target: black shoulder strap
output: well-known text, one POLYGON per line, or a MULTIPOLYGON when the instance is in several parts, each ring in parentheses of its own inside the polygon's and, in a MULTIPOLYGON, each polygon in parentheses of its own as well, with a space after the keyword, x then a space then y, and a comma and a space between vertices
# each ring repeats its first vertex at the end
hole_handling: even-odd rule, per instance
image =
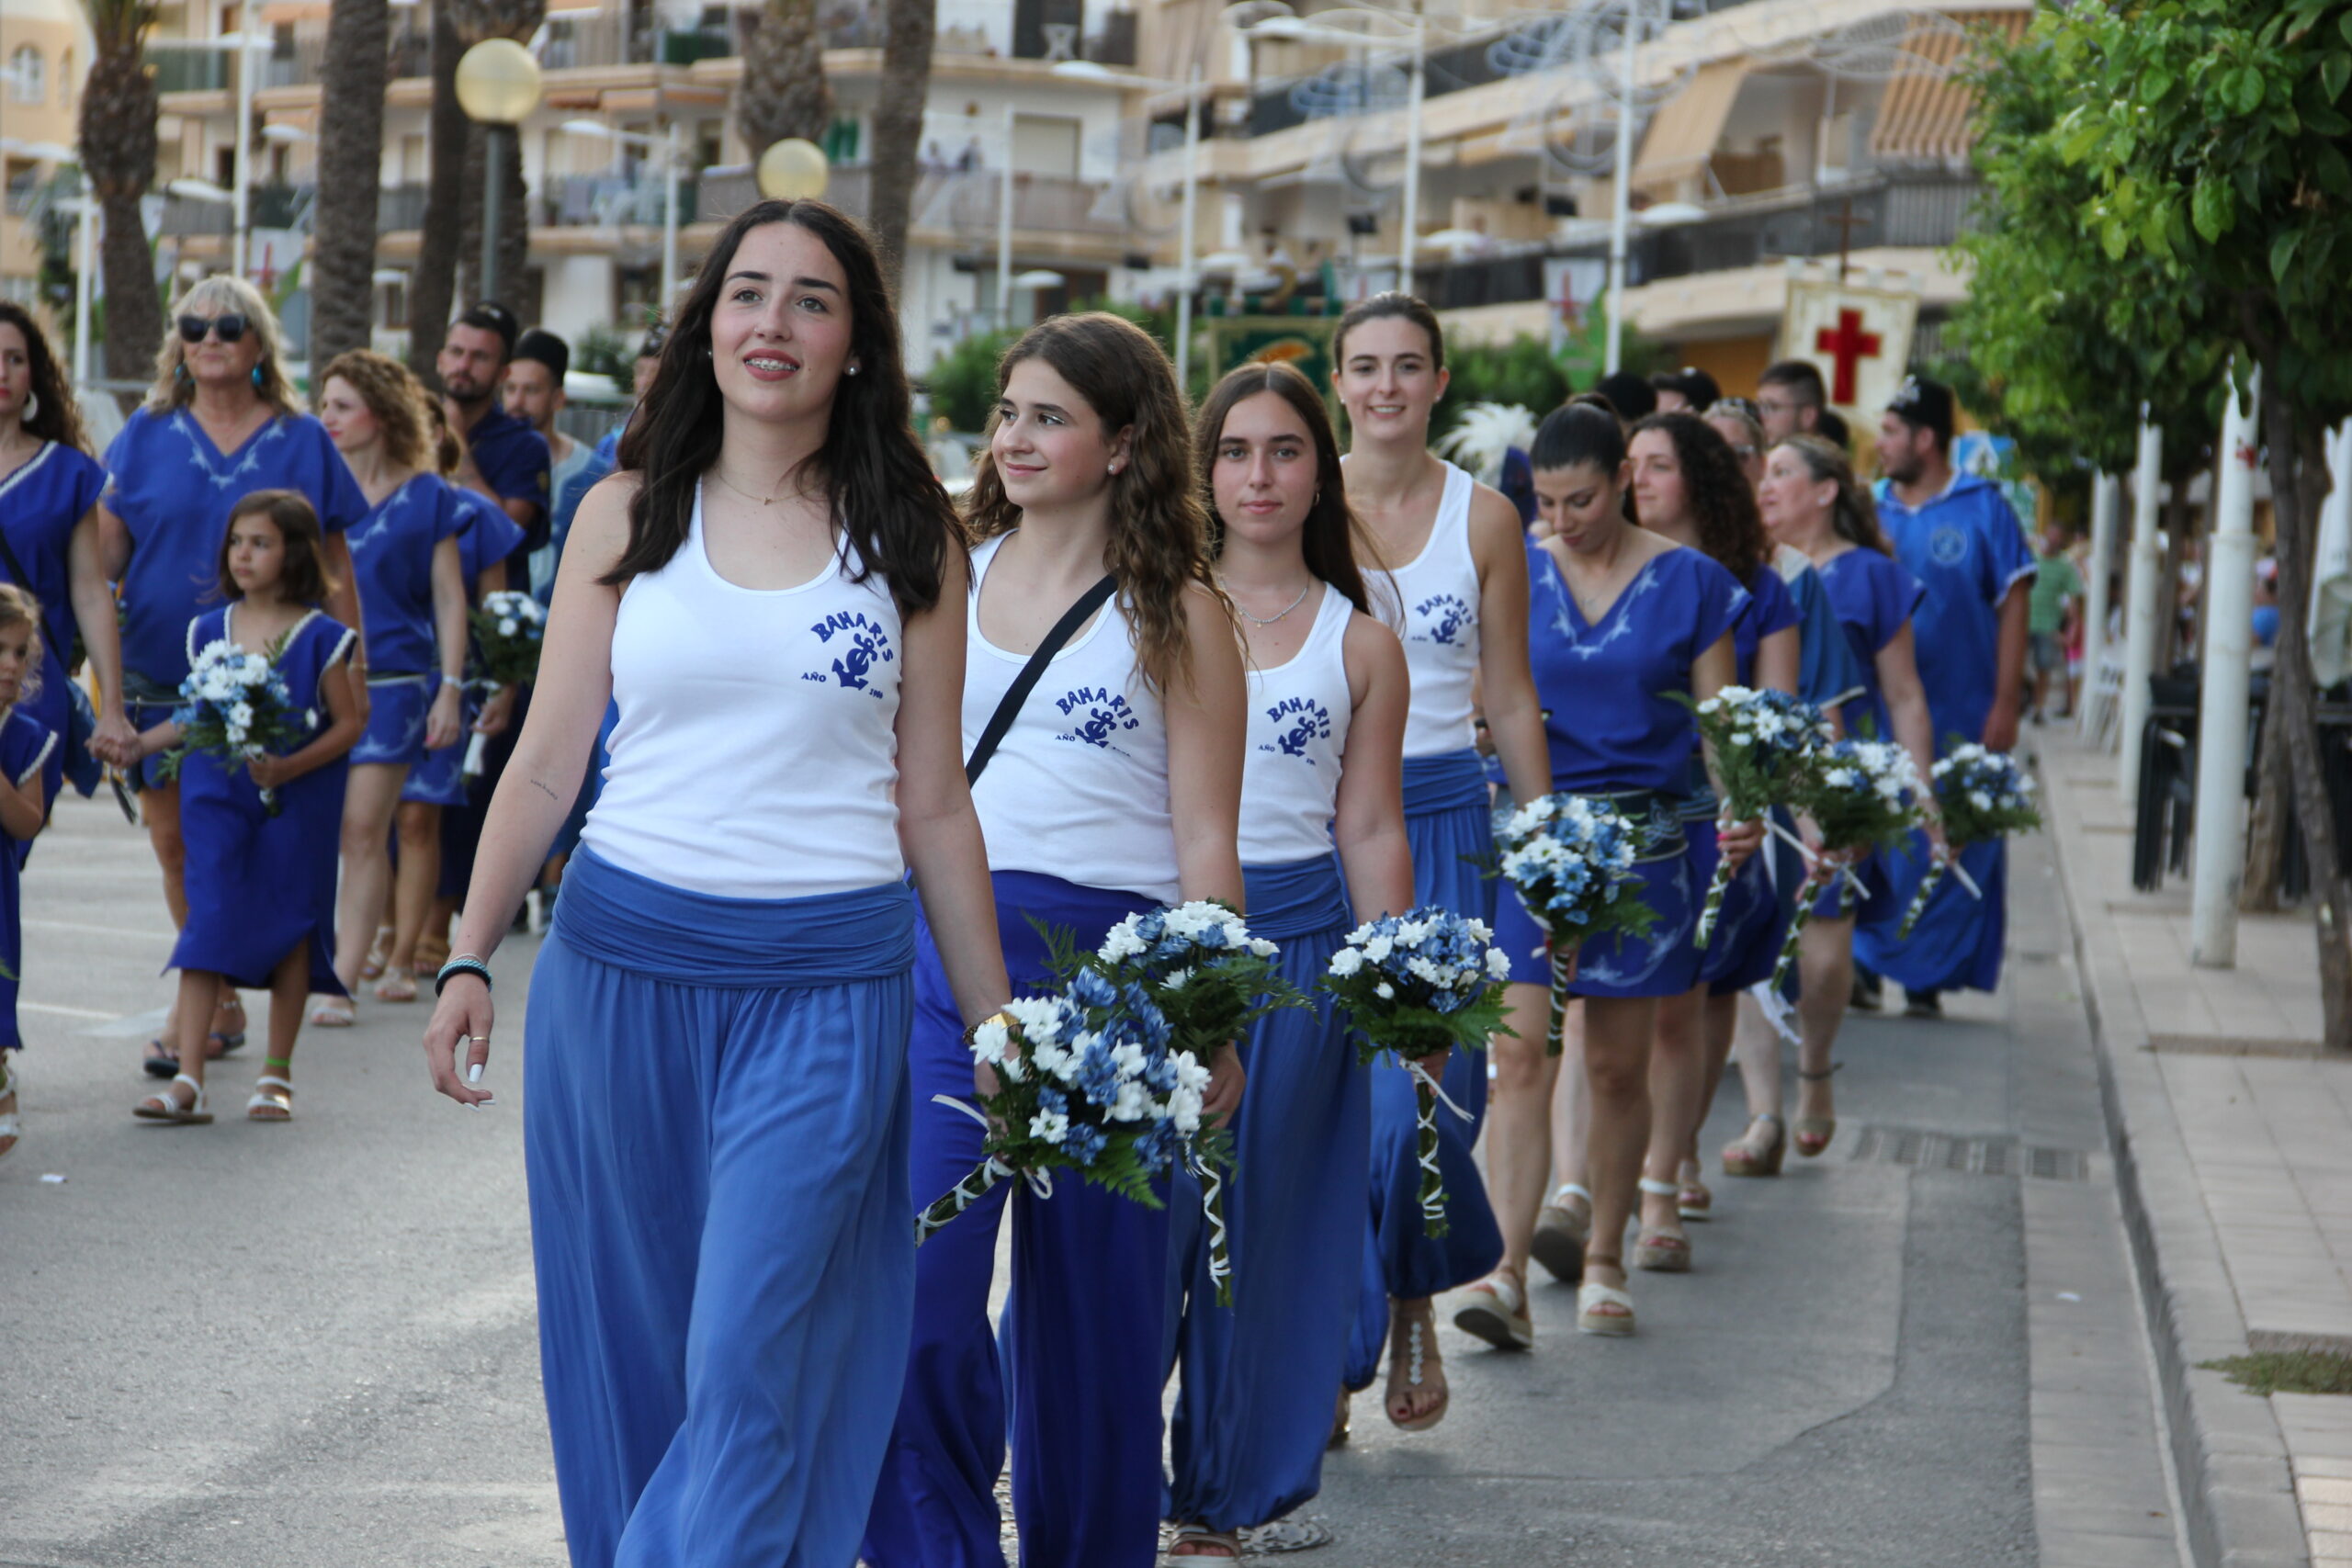
POLYGON ((1117 587, 1114 577, 1106 574, 1076 601, 1040 642, 996 708, 967 763, 967 784, 976 783, 1009 730, 1046 666, 1085 623, 1106 603, 1117 587))

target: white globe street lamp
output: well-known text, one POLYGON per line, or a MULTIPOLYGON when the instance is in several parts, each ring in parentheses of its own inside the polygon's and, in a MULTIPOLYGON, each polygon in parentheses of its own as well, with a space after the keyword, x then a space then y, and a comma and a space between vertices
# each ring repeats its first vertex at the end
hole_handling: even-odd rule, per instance
POLYGON ((543 85, 538 63, 523 45, 512 39, 492 38, 470 47, 460 59, 456 73, 456 93, 464 113, 485 130, 484 218, 481 295, 494 301, 498 291, 497 262, 503 214, 506 139, 539 105, 543 85))

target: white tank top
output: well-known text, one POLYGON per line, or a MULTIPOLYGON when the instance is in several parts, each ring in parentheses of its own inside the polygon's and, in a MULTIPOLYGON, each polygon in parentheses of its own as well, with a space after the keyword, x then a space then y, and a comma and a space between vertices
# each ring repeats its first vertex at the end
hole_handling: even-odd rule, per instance
MULTIPOLYGON (((1131 623, 1116 597, 1051 660, 973 790, 991 868, 1046 874, 1087 887, 1132 891, 1169 903, 1178 900, 1180 885, 1169 792, 1167 738, 1161 702, 1145 685, 1133 647, 1131 623)), ((999 536, 973 550, 963 720, 967 757, 1029 657, 990 645, 978 626, 979 592, 989 565, 1007 536, 999 536)))
POLYGON ((1329 853, 1340 768, 1353 704, 1342 649, 1353 605, 1335 588, 1326 586, 1316 619, 1301 649, 1280 666, 1249 671, 1250 708, 1238 836, 1239 857, 1246 866, 1282 865, 1329 853))
POLYGON ((895 731, 902 670, 900 617, 883 580, 850 581, 858 557, 848 540, 827 569, 802 586, 775 591, 745 589, 721 578, 707 557, 699 490, 686 540, 664 567, 633 580, 621 598, 612 642, 613 696, 619 709, 602 790, 581 836, 596 853, 626 870, 695 892, 730 897, 785 898, 865 888, 899 879, 904 868, 897 829, 895 731))
POLYGON ((1417 558, 1390 571, 1366 573, 1374 613, 1400 635, 1408 666, 1410 695, 1403 753, 1408 758, 1439 755, 1469 749, 1475 745, 1475 686, 1480 658, 1479 624, 1480 585, 1469 537, 1469 510, 1476 481, 1465 470, 1447 463, 1444 485, 1428 539, 1417 558))

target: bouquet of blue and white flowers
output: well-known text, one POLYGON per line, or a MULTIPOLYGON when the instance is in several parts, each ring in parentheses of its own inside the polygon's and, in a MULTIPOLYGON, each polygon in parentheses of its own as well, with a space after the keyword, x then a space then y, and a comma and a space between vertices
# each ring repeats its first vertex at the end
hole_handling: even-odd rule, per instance
POLYGON ((1442 1092, 1425 1063, 1454 1047, 1483 1051, 1490 1035, 1503 1030, 1503 991, 1509 976, 1509 957, 1491 944, 1491 931, 1482 922, 1437 907, 1421 907, 1399 916, 1386 916, 1356 928, 1334 954, 1321 985, 1348 1010, 1365 1063, 1383 1048, 1396 1053, 1415 1081, 1419 1117, 1419 1201, 1424 1235, 1442 1236, 1448 1230, 1434 1113, 1442 1092))
MULTIPOLYGON (((1163 907, 1128 917, 1111 928, 1091 959, 1083 961, 1118 984, 1139 984, 1167 1020, 1171 1031, 1171 1048, 1206 1065, 1217 1051, 1238 1040, 1256 1021, 1282 1008, 1307 1005, 1306 997, 1273 967, 1277 943, 1252 936, 1242 915, 1221 901, 1202 899, 1163 907)), ((1229 1245, 1222 1199, 1224 1179, 1231 1166, 1230 1138, 1220 1130, 1203 1128, 1184 1137, 1184 1160, 1202 1182, 1212 1278, 1216 1281, 1218 1304, 1230 1303, 1229 1245)), ((1057 966, 1066 971, 1070 960, 1058 954, 1057 966)))
POLYGON ((530 593, 514 591, 488 593, 471 618, 481 653, 483 677, 495 687, 530 683, 535 680, 545 631, 546 612, 530 593))
POLYGON ((2010 756, 1972 742, 1956 746, 1933 765, 1932 783, 1943 820, 1948 853, 1937 858, 1923 879, 1898 929, 1898 939, 1906 941, 1946 874, 1956 875, 1973 897, 1983 896, 1958 863, 1959 852, 1968 844, 1996 840, 2008 833, 2039 829, 2043 825, 2032 779, 2010 756))
MULTIPOLYGON (((1794 961, 1820 886, 1842 872, 1837 858, 1845 852, 1898 844, 1922 818, 1925 788, 1907 750, 1894 743, 1849 738, 1819 748, 1797 789, 1794 804, 1812 817, 1824 852, 1798 889, 1795 909, 1770 987, 1780 991, 1794 961)), ((1841 910, 1850 907, 1855 885, 1850 873, 1844 873, 1847 884, 1841 892, 1841 910)))
MULTIPOLYGON (((1693 705, 1700 732, 1709 749, 1723 814, 1736 822, 1764 818, 1772 807, 1787 805, 1797 791, 1815 750, 1826 741, 1827 731, 1819 709, 1800 698, 1773 689, 1753 689, 1733 685, 1693 705)), ((1733 874, 1729 861, 1719 858, 1694 933, 1694 945, 1702 952, 1708 944, 1733 874)))
POLYGON ((1552 985, 1546 1046, 1551 1055, 1561 1053, 1561 1034, 1576 950, 1587 939, 1611 934, 1642 935, 1655 923, 1656 915, 1635 889, 1634 867, 1641 844, 1634 821, 1605 800, 1555 792, 1521 807, 1504 826, 1500 871, 1517 889, 1526 908, 1549 937, 1552 985))
POLYGON ((1168 1170, 1186 1138, 1198 1134, 1208 1071, 1187 1053, 1171 1050, 1170 1024, 1137 984, 1118 984, 1092 969, 1083 969, 1060 995, 1010 1000, 1003 1010, 1013 1021, 990 1021, 973 1032, 972 1055, 993 1071, 995 1090, 980 1098, 981 1111, 944 1095, 939 1100, 981 1118, 988 1127, 983 1163, 916 1218, 917 1245, 1010 1176, 1020 1175, 1041 1195, 1050 1195, 1054 1172, 1064 1170, 1149 1207, 1161 1207, 1151 1182, 1168 1170))
MULTIPOLYGON (((172 720, 180 729, 179 742, 162 757, 160 771, 165 779, 175 778, 185 757, 193 752, 212 753, 234 767, 306 741, 319 722, 316 709, 296 709, 287 682, 274 661, 284 647, 283 637, 265 653, 252 653, 223 637, 198 649, 180 687, 172 720)), ((259 794, 266 813, 275 817, 280 808, 273 789, 262 788, 259 794)))

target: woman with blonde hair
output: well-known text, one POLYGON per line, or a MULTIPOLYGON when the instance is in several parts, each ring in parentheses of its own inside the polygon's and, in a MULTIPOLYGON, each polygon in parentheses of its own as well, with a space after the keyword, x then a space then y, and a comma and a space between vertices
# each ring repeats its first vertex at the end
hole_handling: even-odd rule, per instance
MULTIPOLYGON (((368 502, 321 423, 301 411, 286 372, 281 331, 266 300, 248 282, 216 275, 190 286, 173 305, 153 389, 106 453, 108 483, 100 503, 101 558, 107 575, 119 582, 124 705, 132 727, 142 730, 168 719, 188 665, 185 634, 216 573, 231 513, 247 494, 274 488, 295 491, 311 505, 325 536, 322 566, 334 587, 322 608, 336 621, 356 629, 362 618, 344 531, 364 517, 368 502)), ((178 786, 158 775, 153 758, 133 772, 175 928, 187 919, 178 786)), ((225 989, 208 1044, 221 1051, 243 1043, 243 1015, 233 991, 225 989)), ((151 1044, 145 1066, 153 1076, 169 1077, 179 1070, 166 1032, 151 1044)))
MULTIPOLYGON (((430 751, 454 744, 461 728, 460 699, 468 649, 468 608, 458 539, 460 522, 451 489, 439 479, 423 388, 403 365, 366 349, 336 356, 320 378, 320 416, 368 501, 368 512, 348 536, 364 614, 368 728, 349 755, 342 833, 343 876, 334 944, 336 975, 346 993, 356 985, 391 881, 389 832, 407 775, 430 751)), ((414 979, 405 968, 387 968, 374 989, 379 1000, 402 1003, 416 998, 414 979)), ((349 1025, 355 1014, 347 995, 317 1001, 309 1021, 322 1026, 349 1025)))

